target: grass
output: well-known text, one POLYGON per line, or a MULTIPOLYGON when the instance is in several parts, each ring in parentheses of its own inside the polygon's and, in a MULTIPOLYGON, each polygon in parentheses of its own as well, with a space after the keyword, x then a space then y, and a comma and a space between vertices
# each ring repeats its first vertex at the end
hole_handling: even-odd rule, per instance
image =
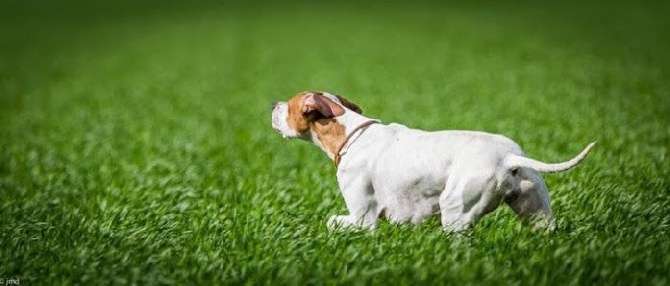
POLYGON ((490 2, 464 3, 340 2, 336 4, 250 2, 244 5, 222 2, 53 1, 48 3, 9 0, 0 12, 0 278, 18 278, 23 285, 174 284, 476 284, 643 284, 668 285, 670 264, 670 169, 667 162, 670 137, 670 69, 667 5, 653 2, 620 3, 576 2, 490 2), (368 116, 424 129, 475 129, 504 134, 518 142, 531 157, 555 162, 571 157, 592 140, 600 141, 595 150, 578 168, 566 173, 546 176, 560 228, 554 233, 538 233, 525 226, 504 206, 485 218, 464 238, 443 234, 436 218, 416 227, 382 224, 376 233, 327 233, 325 218, 347 211, 335 183, 333 164, 315 147, 302 142, 285 142, 270 126, 269 103, 310 88, 338 93, 361 105, 368 116))

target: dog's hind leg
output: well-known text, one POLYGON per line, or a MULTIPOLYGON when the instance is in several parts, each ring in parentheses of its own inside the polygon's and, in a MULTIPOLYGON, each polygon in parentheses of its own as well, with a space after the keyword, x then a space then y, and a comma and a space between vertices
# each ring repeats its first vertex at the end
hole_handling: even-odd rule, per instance
POLYGON ((551 203, 545 182, 537 171, 526 168, 519 168, 512 179, 512 190, 508 191, 505 195, 504 201, 522 218, 532 220, 535 228, 552 230, 556 227, 551 208, 551 203))
POLYGON ((464 230, 468 228, 478 221, 481 217, 494 209, 498 206, 500 200, 496 198, 495 187, 495 180, 494 176, 480 175, 475 174, 468 177, 454 176, 447 180, 446 186, 440 197, 439 202, 441 213, 441 220, 443 228, 449 232, 456 232, 464 230))

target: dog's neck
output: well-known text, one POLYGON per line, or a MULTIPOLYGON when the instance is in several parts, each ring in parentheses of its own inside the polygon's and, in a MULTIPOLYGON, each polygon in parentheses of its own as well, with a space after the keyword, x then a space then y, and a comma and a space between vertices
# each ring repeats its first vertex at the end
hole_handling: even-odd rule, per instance
POLYGON ((346 151, 351 144, 362 134, 371 121, 376 122, 380 122, 377 120, 373 120, 352 111, 348 111, 339 117, 328 119, 320 119, 311 123, 311 141, 325 152, 329 158, 334 161, 337 166, 339 159, 341 153, 346 151))
POLYGON ((344 141, 336 151, 334 155, 333 161, 336 167, 339 165, 342 155, 342 151, 344 148, 354 136, 358 133, 362 133, 369 126, 373 124, 379 123, 379 121, 377 120, 369 120, 367 121, 362 123, 350 131, 348 135, 346 137, 344 141))

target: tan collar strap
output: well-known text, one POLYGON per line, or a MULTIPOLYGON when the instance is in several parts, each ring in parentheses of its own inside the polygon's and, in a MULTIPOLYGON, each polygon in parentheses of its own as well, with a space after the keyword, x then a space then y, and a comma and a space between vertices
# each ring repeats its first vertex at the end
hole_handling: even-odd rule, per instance
POLYGON ((360 130, 371 125, 380 122, 377 120, 370 120, 361 124, 352 130, 349 134, 345 139, 345 140, 339 147, 335 153, 334 156, 333 160, 336 167, 339 165, 341 158, 341 152, 344 147, 351 138, 355 134, 360 130))

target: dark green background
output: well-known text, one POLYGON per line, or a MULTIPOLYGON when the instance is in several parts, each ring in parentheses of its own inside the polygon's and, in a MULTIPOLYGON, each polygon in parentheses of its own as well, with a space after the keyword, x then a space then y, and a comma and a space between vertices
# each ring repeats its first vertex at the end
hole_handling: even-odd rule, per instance
POLYGON ((147 1, 1 1, 0 6, 0 278, 19 278, 24 285, 175 284, 304 284, 367 283, 420 284, 668 284, 670 207, 668 150, 670 143, 670 21, 668 5, 660 2, 526 1, 405 2, 395 1, 282 2, 147 1), (381 224, 376 233, 327 233, 324 225, 327 216, 347 212, 336 185, 332 163, 316 148, 303 142, 285 142, 270 126, 270 103, 310 89, 331 91, 358 103, 370 117, 424 129, 472 129, 504 134, 518 142, 531 157, 547 161, 565 161, 594 139, 600 143, 576 170, 546 177, 560 229, 551 234, 536 232, 518 221, 506 206, 486 217, 465 238, 443 234, 436 219, 416 227, 381 224))

